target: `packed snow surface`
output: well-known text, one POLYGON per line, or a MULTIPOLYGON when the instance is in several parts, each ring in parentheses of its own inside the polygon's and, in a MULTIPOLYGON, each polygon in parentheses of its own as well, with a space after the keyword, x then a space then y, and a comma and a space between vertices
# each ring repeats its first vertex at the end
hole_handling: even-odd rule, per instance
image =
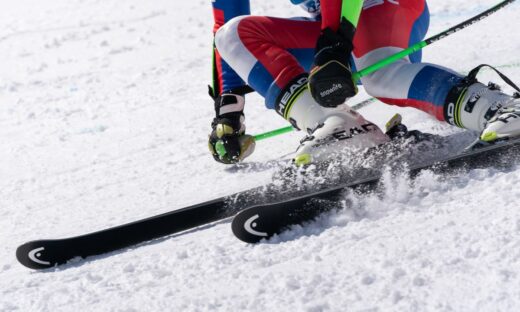
MULTIPOLYGON (((28 240, 74 236, 180 208, 270 182, 271 171, 228 170, 209 156, 206 141, 214 111, 206 88, 211 72, 212 17, 210 1, 104 0, 1 1, 0 30, 0 311, 520 311, 520 168, 476 170, 464 175, 445 178, 426 171, 412 184, 404 177, 386 177, 383 196, 351 196, 354 207, 322 217, 307 227, 297 227, 265 243, 250 246, 235 239, 227 221, 131 249, 41 272, 32 271, 16 263, 15 248, 28 240)), ((520 5, 516 3, 501 12, 425 49, 424 60, 465 72, 482 63, 494 64, 515 80, 520 82, 520 5)), ((433 0, 428 3, 432 14, 430 36, 495 4, 496 0, 433 0)), ((376 102, 360 111, 381 126, 396 112, 403 114, 405 123, 411 128, 447 135, 460 131, 415 110, 392 107, 376 102)), ((248 132, 258 133, 287 125, 272 111, 267 111, 260 96, 249 95, 246 110, 248 132)), ((293 133, 260 142, 249 162, 262 162, 294 151, 302 134, 293 133)), ((253 13, 295 17, 304 13, 284 0, 251 1, 253 13)), ((368 97, 363 92, 351 101, 352 105, 368 97)), ((482 79, 500 81, 487 70, 482 79)))

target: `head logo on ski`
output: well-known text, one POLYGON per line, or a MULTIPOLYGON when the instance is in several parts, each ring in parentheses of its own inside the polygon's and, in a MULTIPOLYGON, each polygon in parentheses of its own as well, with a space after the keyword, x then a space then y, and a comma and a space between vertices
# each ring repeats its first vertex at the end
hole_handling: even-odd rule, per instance
POLYGON ((249 233, 253 235, 264 237, 267 237, 268 235, 267 233, 254 230, 254 227, 258 226, 256 222, 253 222, 259 218, 259 215, 257 214, 255 215, 247 220, 244 225, 244 229, 249 233))
POLYGON ((40 260, 38 257, 41 257, 41 252, 45 250, 45 248, 43 247, 38 247, 40 248, 36 248, 30 251, 29 251, 28 255, 29 259, 36 263, 43 265, 49 266, 52 264, 49 262, 40 260))

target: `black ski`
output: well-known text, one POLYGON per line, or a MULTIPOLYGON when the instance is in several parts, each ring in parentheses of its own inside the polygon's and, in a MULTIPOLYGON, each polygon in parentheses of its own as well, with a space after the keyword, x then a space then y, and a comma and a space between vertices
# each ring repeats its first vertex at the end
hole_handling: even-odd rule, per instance
POLYGON ((234 216, 238 211, 259 203, 272 202, 292 197, 296 194, 290 187, 284 188, 274 184, 255 188, 177 210, 159 215, 114 227, 78 236, 59 239, 47 239, 31 241, 20 245, 16 251, 16 256, 19 262, 30 269, 46 269, 65 264, 73 259, 90 257, 111 252, 136 245, 159 238, 178 233, 234 216))
POLYGON ((190 229, 226 218, 235 214, 239 209, 247 207, 251 197, 257 197, 264 188, 259 188, 206 202, 134 222, 80 236, 61 239, 30 241, 18 247, 16 251, 16 256, 19 262, 30 269, 44 269, 67 263, 69 260, 79 257, 83 258, 110 252, 190 229))
MULTIPOLYGON (((262 204, 243 210, 236 215, 232 222, 232 230, 235 236, 246 243, 257 243, 263 239, 267 239, 288 229, 291 225, 300 224, 314 219, 322 213, 339 208, 338 202, 343 196, 346 189, 360 190, 364 192, 375 189, 382 175, 378 173, 369 177, 355 181, 347 185, 342 185, 318 192, 308 194, 291 199, 272 203, 262 204)), ((492 166, 497 167, 509 166, 520 158, 520 139, 500 142, 493 145, 481 146, 444 159, 412 167, 409 171, 412 178, 421 171, 430 169, 442 173, 452 172, 456 170, 467 170, 492 166)))

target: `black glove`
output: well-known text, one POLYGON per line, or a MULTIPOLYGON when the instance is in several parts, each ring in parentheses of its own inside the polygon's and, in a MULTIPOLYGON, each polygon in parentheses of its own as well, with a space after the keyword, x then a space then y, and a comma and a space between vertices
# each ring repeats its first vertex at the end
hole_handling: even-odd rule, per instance
POLYGON ((216 161, 226 164, 230 164, 239 162, 253 153, 255 146, 255 141, 253 136, 245 134, 244 113, 243 115, 244 100, 244 96, 229 93, 225 93, 217 97, 212 96, 215 101, 215 108, 217 117, 212 121, 212 131, 209 137, 209 149, 216 161))
POLYGON ((350 63, 350 55, 353 49, 352 43, 355 31, 355 27, 343 17, 338 30, 339 31, 335 32, 329 28, 324 29, 318 39, 315 52, 314 62, 309 75, 309 89, 316 102, 325 107, 335 107, 345 102, 349 98, 354 96, 358 90, 355 82, 352 78, 352 73, 350 63))

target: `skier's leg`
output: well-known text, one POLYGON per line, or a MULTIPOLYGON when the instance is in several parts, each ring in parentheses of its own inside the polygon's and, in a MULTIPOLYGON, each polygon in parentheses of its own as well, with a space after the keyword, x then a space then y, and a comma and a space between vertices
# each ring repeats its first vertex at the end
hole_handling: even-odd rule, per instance
MULTIPOLYGON (((422 53, 418 52, 402 59, 374 73, 362 78, 363 85, 368 93, 385 103, 393 105, 414 107, 422 110, 434 116, 440 120, 444 120, 443 109, 445 100, 450 89, 454 87, 463 77, 448 69, 432 64, 420 63, 422 53)), ((386 1, 372 6, 366 5, 361 15, 354 43, 354 58, 357 69, 362 69, 378 61, 396 53, 423 39, 428 29, 429 23, 429 13, 425 0, 402 0, 397 3, 386 1)))
POLYGON ((329 148, 315 149, 316 144, 331 146, 331 143, 340 141, 347 142, 352 146, 363 148, 376 145, 388 140, 378 127, 367 121, 360 115, 354 112, 346 105, 341 105, 336 108, 325 108, 316 103, 310 94, 307 85, 307 71, 312 63, 316 41, 320 33, 321 23, 311 20, 297 20, 252 16, 234 18, 220 29, 216 36, 216 46, 222 56, 233 69, 257 91, 265 97, 267 107, 274 109, 297 128, 307 131, 312 139, 305 140, 300 147, 296 163, 304 164, 313 161, 318 161, 327 157, 323 150, 331 151, 329 148))
MULTIPOLYGON (((481 138, 489 141, 505 137, 520 135, 520 101, 501 92, 495 88, 486 86, 475 80, 469 81, 462 75, 441 66, 420 62, 420 54, 413 54, 409 57, 404 58, 362 79, 363 84, 368 93, 386 103, 392 105, 414 107, 424 111, 440 120, 460 127, 483 132, 481 138)), ((356 35, 354 55, 357 68, 361 69, 395 53, 423 39, 428 27, 429 19, 427 6, 425 0, 402 0, 398 3, 386 2, 380 5, 365 6, 356 35)))
POLYGON ((232 19, 220 28, 215 37, 216 47, 220 54, 233 69, 237 72, 239 76, 265 98, 266 106, 271 109, 275 108, 277 98, 284 87, 296 77, 303 74, 309 69, 313 59, 314 47, 316 40, 320 32, 320 22, 310 19, 286 19, 261 16, 242 16, 232 19))

